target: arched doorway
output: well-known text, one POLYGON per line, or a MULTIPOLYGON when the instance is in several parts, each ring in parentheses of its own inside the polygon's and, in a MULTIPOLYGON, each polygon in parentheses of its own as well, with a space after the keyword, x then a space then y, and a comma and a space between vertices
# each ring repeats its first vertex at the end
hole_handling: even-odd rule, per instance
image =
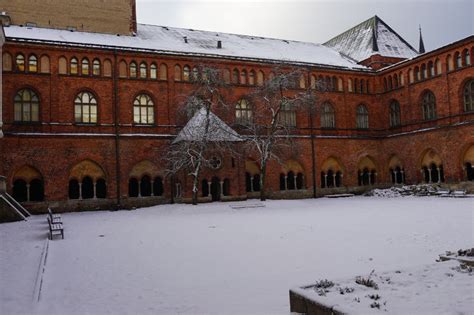
POLYGON ((221 186, 220 179, 217 177, 212 177, 211 184, 211 191, 212 201, 219 201, 221 198, 221 186))

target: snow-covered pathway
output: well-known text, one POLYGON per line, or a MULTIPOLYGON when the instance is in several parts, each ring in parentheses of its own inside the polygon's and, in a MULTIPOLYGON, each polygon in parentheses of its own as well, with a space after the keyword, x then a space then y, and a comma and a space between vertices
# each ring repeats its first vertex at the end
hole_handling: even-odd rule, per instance
POLYGON ((382 271, 431 263, 444 251, 472 246, 474 239, 474 205, 472 199, 428 198, 407 197, 387 199, 371 197, 355 197, 344 199, 328 199, 285 201, 268 201, 265 208, 232 210, 227 203, 215 203, 196 206, 182 205, 168 205, 132 211, 72 213, 63 215, 66 232, 65 240, 51 241, 40 304, 36 308, 37 313, 62 314, 289 314, 288 289, 321 278, 340 279, 368 273, 373 269, 382 271))

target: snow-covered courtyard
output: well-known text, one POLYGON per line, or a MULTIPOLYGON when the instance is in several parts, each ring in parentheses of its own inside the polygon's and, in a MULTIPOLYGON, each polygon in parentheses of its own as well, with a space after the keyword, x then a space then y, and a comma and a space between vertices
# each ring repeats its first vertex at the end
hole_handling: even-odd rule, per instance
MULTIPOLYGON (((67 213, 63 215, 65 238, 46 242, 48 226, 45 215, 35 216, 27 221, 0 225, 0 313, 7 314, 289 314, 288 289, 320 279, 343 279, 368 274, 374 269, 380 272, 431 264, 445 251, 471 247, 474 242, 474 198, 400 197, 396 198, 352 197, 339 199, 313 199, 289 201, 266 201, 265 207, 236 209, 229 207, 238 203, 217 203, 197 205, 166 205, 132 211, 67 213), (48 248, 44 272, 40 262, 46 247, 48 248)), ((255 200, 237 204, 256 204, 255 200)))

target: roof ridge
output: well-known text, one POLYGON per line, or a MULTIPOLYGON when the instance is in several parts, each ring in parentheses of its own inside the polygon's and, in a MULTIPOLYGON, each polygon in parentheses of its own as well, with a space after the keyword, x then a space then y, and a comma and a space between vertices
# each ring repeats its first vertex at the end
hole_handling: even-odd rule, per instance
MULTIPOLYGON (((418 51, 411 46, 406 40, 393 29, 384 21, 380 18, 377 16, 376 16, 378 20, 379 21, 393 33, 404 43, 416 53, 418 54, 418 51)), ((378 29, 378 26, 377 27, 378 29)))

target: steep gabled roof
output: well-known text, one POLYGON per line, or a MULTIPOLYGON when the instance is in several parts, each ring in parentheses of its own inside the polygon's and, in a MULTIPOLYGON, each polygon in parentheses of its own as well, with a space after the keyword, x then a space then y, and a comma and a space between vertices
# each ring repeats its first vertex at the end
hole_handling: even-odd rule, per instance
POLYGON ((418 55, 417 51, 388 25, 382 20, 377 15, 367 20, 341 34, 323 44, 330 47, 351 58, 359 62, 364 60, 376 54, 387 57, 393 57, 405 59, 414 57, 418 55))
POLYGON ((242 140, 238 133, 235 131, 213 113, 209 110, 209 116, 207 116, 207 111, 205 108, 201 108, 188 122, 185 126, 179 133, 173 142, 176 143, 183 141, 198 141, 221 142, 233 142, 242 140), (206 133, 206 124, 208 121, 208 129, 206 133))

